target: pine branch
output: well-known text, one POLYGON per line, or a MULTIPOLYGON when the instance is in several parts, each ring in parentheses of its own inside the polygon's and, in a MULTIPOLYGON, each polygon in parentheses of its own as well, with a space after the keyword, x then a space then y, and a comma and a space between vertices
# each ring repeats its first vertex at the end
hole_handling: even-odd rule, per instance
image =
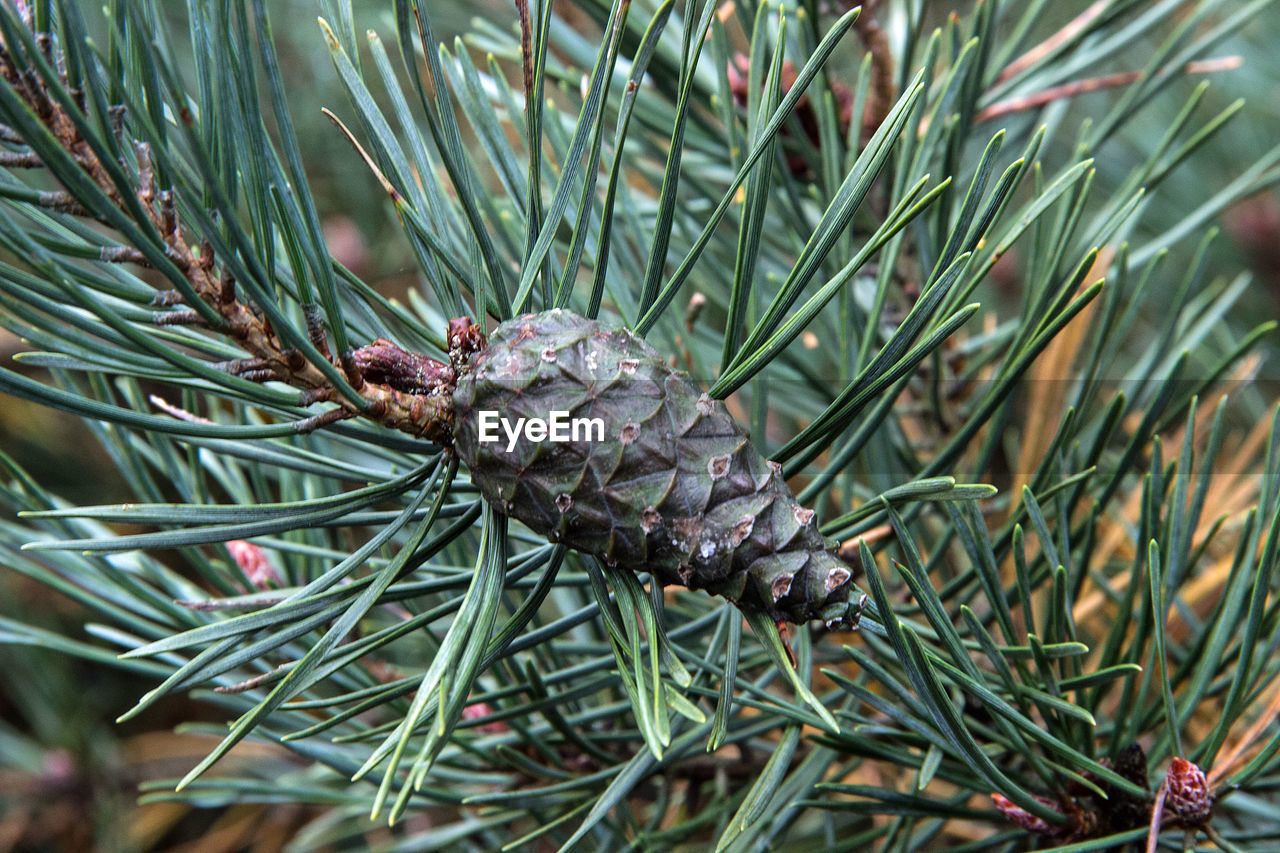
MULTIPOLYGON (((383 339, 333 360, 360 394, 360 405, 340 395, 326 376, 294 349, 283 345, 267 320, 237 294, 236 282, 224 265, 220 267, 209 246, 194 247, 180 224, 172 193, 157 186, 150 143, 138 142, 132 146, 136 167, 134 194, 151 227, 163 240, 165 256, 181 271, 196 296, 216 312, 220 322, 212 329, 233 339, 250 357, 227 364, 228 372, 257 382, 278 381, 303 390, 300 406, 330 401, 338 406, 299 424, 303 433, 355 416, 447 446, 452 434, 451 396, 454 376, 449 365, 405 351, 383 339)), ((44 80, 33 71, 22 71, 8 49, 0 49, 0 73, 78 167, 125 216, 133 212, 120 194, 118 186, 62 100, 53 96, 44 80)), ((94 215, 69 190, 40 193, 37 204, 86 219, 94 215)), ((206 325, 202 312, 181 308, 155 313, 156 325, 206 325)), ((146 263, 146 256, 131 246, 103 251, 103 261, 146 263)), ((450 346, 455 363, 465 347, 470 323, 461 323, 450 334, 450 346)), ((322 323, 310 314, 308 331, 318 350, 329 352, 322 323)), ((34 168, 47 165, 35 152, 23 152, 21 165, 34 168)), ((49 36, 36 36, 43 51, 53 55, 49 36)), ((100 215, 94 219, 108 228, 113 223, 100 215)), ((170 296, 164 307, 171 308, 181 303, 170 296)), ((60 82, 71 90, 64 76, 60 82)))
MULTIPOLYGON (((977 843, 1106 847, 1204 836, 1226 848, 1280 836, 1264 809, 1280 758, 1275 732, 1280 542, 1280 428, 1260 368, 1275 345, 1236 259, 1202 231, 1230 204, 1280 182, 1280 148, 1251 157, 1231 121, 1263 122, 1267 112, 1173 84, 1225 45, 1244 64, 1211 80, 1218 91, 1266 90, 1249 29, 1266 4, 1098 2, 1058 28, 1049 2, 990 4, 938 19, 933 4, 750 4, 600 0, 517 4, 518 24, 477 19, 463 41, 442 40, 425 3, 395 3, 396 49, 358 43, 354 4, 327 0, 321 32, 271 27, 266 0, 185 5, 186 33, 151 0, 117 0, 105 39, 90 44, 76 3, 1 5, 0 322, 30 344, 0 389, 79 414, 107 452, 125 504, 76 506, 0 454, 0 563, 86 609, 56 630, 33 627, 24 600, 0 620, 0 681, 27 688, 14 712, 79 721, 93 701, 43 650, 137 673, 154 685, 125 716, 142 725, 157 703, 194 695, 231 723, 192 727, 218 743, 183 779, 148 783, 148 802, 326 805, 308 845, 375 843, 366 814, 424 818, 393 830, 409 846, 767 849, 977 843), (778 628, 758 607, 749 632, 732 604, 545 541, 569 492, 549 490, 526 525, 450 452, 450 388, 481 331, 454 316, 508 319, 514 305, 622 318, 724 405, 800 489, 801 520, 844 540, 819 594, 856 583, 872 588, 859 635, 778 628), (335 262, 320 231, 330 182, 351 216, 359 193, 380 198, 402 228, 369 218, 382 267, 419 274, 403 299, 335 262), (287 55, 326 46, 347 106, 317 77, 295 85, 287 55), (309 160, 336 124, 358 151, 309 160), (48 700, 56 678, 74 702, 48 700)), ((644 487, 603 472, 598 498, 617 511, 644 487)), ((798 575, 782 564, 758 600, 784 602, 798 575)), ((43 755, 38 726, 8 735, 18 757, 43 755)), ((627 531, 616 511, 594 531, 607 538, 627 531)))

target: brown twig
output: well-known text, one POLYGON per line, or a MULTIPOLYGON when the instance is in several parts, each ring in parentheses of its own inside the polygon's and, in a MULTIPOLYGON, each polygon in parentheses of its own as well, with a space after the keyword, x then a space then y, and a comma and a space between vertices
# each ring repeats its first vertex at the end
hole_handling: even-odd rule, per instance
POLYGON ((204 600, 178 599, 174 603, 179 606, 202 612, 213 612, 227 610, 251 610, 262 609, 277 604, 286 597, 282 592, 275 594, 267 594, 249 599, 242 598, 231 600, 224 599, 204 600))
POLYGON ((254 689, 271 680, 277 679, 296 665, 296 661, 281 664, 269 671, 231 685, 220 685, 214 688, 214 693, 225 694, 242 693, 254 689))
POLYGON ((1001 73, 997 79, 1001 82, 1010 78, 1024 70, 1037 64, 1084 30, 1111 4, 1111 0, 1097 0, 1095 2, 1047 39, 1033 47, 1017 59, 1010 63, 1001 73))
MULTIPOLYGON (((977 113, 975 122, 983 122, 1009 114, 1035 108, 1062 99, 1099 90, 1129 85, 1143 79, 1144 71, 1126 71, 1072 82, 1053 87, 1028 95, 1013 97, 990 106, 977 113)), ((1226 56, 1213 59, 1187 63, 1182 70, 1188 74, 1200 74, 1229 70, 1239 67, 1243 61, 1240 56, 1226 56)))
POLYGON ((173 311, 154 312, 152 322, 158 325, 166 326, 171 325, 199 325, 203 324, 203 318, 197 311, 190 309, 181 309, 173 311))
MULTIPOLYGON (((385 375, 368 382, 361 369, 361 350, 342 354, 336 362, 329 354, 325 330, 318 311, 308 313, 307 335, 326 359, 343 369, 361 399, 352 401, 337 392, 323 370, 280 340, 265 317, 238 296, 234 278, 218 264, 206 242, 195 247, 183 231, 172 190, 157 186, 150 146, 142 141, 132 145, 136 168, 134 196, 164 244, 163 251, 183 275, 192 290, 221 319, 220 332, 236 340, 248 357, 217 365, 231 373, 253 381, 281 381, 301 390, 300 406, 328 400, 336 407, 294 424, 303 433, 356 415, 448 447, 452 439, 451 366, 400 350, 382 352, 384 360, 400 354, 414 363, 414 374, 425 380, 440 380, 439 384, 398 385, 388 377, 397 372, 387 366, 385 375)), ((0 76, 21 97, 79 167, 118 209, 133 215, 106 167, 80 132, 66 106, 52 95, 42 78, 30 68, 20 68, 13 54, 0 45, 0 76)), ((160 291, 153 303, 158 307, 180 306, 177 310, 156 312, 155 323, 163 325, 201 323, 202 316, 173 291, 160 291)), ((38 193, 34 202, 59 212, 87 218, 93 215, 74 194, 64 189, 38 193)), ((146 255, 133 246, 105 246, 100 257, 105 262, 146 263, 146 255)), ((478 329, 464 324, 475 332, 462 339, 455 357, 465 358, 483 343, 478 329)), ((152 401, 161 411, 185 420, 202 420, 155 397, 152 401)), ((8 153, 9 166, 44 166, 32 155, 8 153)), ((26 142, 14 129, 0 126, 0 140, 20 145, 26 142)), ((47 37, 37 36, 37 42, 50 54, 53 49, 47 37)), ((118 110, 112 116, 122 135, 124 127, 118 110)))
MULTIPOLYGON (((99 253, 99 260, 110 263, 133 263, 139 265, 148 266, 149 262, 144 254, 133 246, 103 246, 99 253)), ((158 292, 152 301, 152 305, 163 306, 178 304, 181 302, 181 295, 176 291, 171 290, 158 292)))
POLYGON ((526 98, 526 113, 529 108, 529 103, 533 96, 534 79, 532 45, 532 25, 528 0, 514 0, 521 31, 521 60, 523 87, 526 98))
POLYGON ((88 216, 89 212, 72 194, 64 190, 51 190, 37 192, 36 203, 40 206, 61 213, 66 213, 80 217, 88 216))
POLYGON ((294 426, 297 432, 304 434, 309 433, 324 427, 355 416, 354 412, 341 407, 337 407, 318 414, 304 420, 297 422, 294 426))
POLYGON ((201 417, 170 403, 159 396, 154 394, 149 396, 148 400, 154 407, 179 420, 191 423, 209 424, 213 423, 211 420, 201 417))
POLYGON ((1226 754, 1218 758, 1208 775, 1209 784, 1216 789, 1225 779, 1250 760, 1262 749, 1262 736, 1266 731, 1280 716, 1280 690, 1274 690, 1270 699, 1259 715, 1226 754))
POLYGON ((0 167, 9 168, 39 168, 44 166, 43 161, 33 152, 28 151, 14 152, 4 151, 0 153, 0 167))
POLYGON ((1166 787, 1163 783, 1157 791, 1155 800, 1152 806, 1145 849, 1147 853, 1156 853, 1158 845, 1158 840, 1164 821, 1164 806, 1168 792, 1166 787))

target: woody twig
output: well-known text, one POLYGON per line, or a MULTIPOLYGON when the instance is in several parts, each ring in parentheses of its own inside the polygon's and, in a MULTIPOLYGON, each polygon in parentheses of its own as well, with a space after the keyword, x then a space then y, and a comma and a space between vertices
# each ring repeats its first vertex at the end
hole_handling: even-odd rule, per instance
MULTIPOLYGON (((279 381, 300 390, 299 406, 326 402, 334 406, 297 424, 303 432, 349 418, 362 417, 447 447, 452 442, 452 366, 402 349, 383 339, 334 359, 329 353, 319 312, 308 312, 308 335, 329 362, 342 369, 360 398, 354 401, 338 393, 324 372, 295 348, 285 345, 264 316, 238 294, 235 280, 224 265, 219 264, 208 243, 195 248, 180 224, 174 192, 158 186, 149 144, 138 141, 132 145, 136 200, 164 244, 163 251, 205 306, 212 308, 221 322, 216 331, 235 339, 248 357, 215 365, 231 374, 256 382, 279 381)), ((71 113, 34 70, 20 67, 9 50, 0 44, 0 73, 77 165, 118 210, 130 215, 132 209, 92 145, 83 137, 71 113)), ((160 325, 209 325, 194 305, 185 304, 181 295, 172 290, 157 292, 154 322, 160 325)), ((34 201, 45 208, 107 224, 69 190, 42 192, 34 201)), ((4 153, 0 165, 28 168, 47 166, 35 151, 26 149, 22 133, 0 126, 0 141, 25 148, 4 153)), ((479 331, 467 322, 450 327, 450 346, 463 358, 480 345, 479 331)), ((131 246, 104 247, 100 260, 148 265, 146 254, 131 246)), ((53 55, 48 35, 36 35, 36 44, 47 55, 53 55)), ((77 104, 83 100, 65 79, 60 80, 77 104)))
MULTIPOLYGON (((982 122, 1045 105, 1063 99, 1095 91, 1130 85, 1143 79, 1144 72, 1135 70, 1117 73, 1070 82, 1027 95, 1013 97, 993 104, 980 111, 975 117, 975 122, 982 122)), ((1187 63, 1181 70, 1187 74, 1201 74, 1219 72, 1237 68, 1244 62, 1240 56, 1226 56, 1213 59, 1187 63)))

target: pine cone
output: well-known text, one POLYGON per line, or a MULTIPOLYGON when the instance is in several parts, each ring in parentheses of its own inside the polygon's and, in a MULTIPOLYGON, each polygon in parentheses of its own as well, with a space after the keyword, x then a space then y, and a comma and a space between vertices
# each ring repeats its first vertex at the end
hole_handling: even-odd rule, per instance
POLYGON ((543 536, 621 567, 653 574, 659 582, 706 590, 781 621, 802 622, 819 617, 833 626, 848 619, 851 571, 817 530, 812 511, 799 506, 776 466, 764 459, 723 405, 700 392, 686 377, 673 371, 652 347, 626 329, 610 327, 561 309, 520 317, 496 327, 488 344, 459 365, 454 397, 454 446, 486 500, 543 536), (519 429, 520 418, 550 421, 548 429, 519 429), (556 430, 569 440, 554 441, 556 430))

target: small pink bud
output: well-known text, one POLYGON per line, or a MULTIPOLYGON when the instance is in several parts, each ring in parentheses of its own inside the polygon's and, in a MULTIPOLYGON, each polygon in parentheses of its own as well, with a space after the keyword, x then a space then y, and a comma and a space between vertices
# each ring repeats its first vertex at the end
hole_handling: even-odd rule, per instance
POLYGON ((1185 823, 1194 824, 1204 823, 1210 816, 1213 804, 1213 798, 1205 772, 1195 764, 1180 757, 1174 757, 1166 776, 1165 785, 1167 791, 1165 807, 1185 823))
MULTIPOLYGON (((1059 828, 1039 817, 1032 814, 999 793, 991 793, 991 798, 997 809, 1011 822, 1030 832, 1040 835, 1054 835, 1058 833, 1059 828)), ((1056 810, 1060 807, 1054 800, 1034 794, 1035 799, 1045 805, 1056 810)))
POLYGON ((234 560, 256 589, 264 589, 273 584, 278 585, 282 584, 282 577, 261 547, 244 540, 230 540, 224 544, 234 560))
MULTIPOLYGON (((462 720, 468 721, 486 718, 494 714, 494 710, 486 702, 480 701, 464 707, 462 714, 462 720)), ((483 734, 499 734, 507 732, 509 728, 505 722, 499 720, 480 724, 472 728, 483 734)))
POLYGON ((74 779, 77 771, 75 760, 66 749, 56 748, 46 752, 43 757, 43 772, 46 779, 61 784, 66 784, 74 779))

